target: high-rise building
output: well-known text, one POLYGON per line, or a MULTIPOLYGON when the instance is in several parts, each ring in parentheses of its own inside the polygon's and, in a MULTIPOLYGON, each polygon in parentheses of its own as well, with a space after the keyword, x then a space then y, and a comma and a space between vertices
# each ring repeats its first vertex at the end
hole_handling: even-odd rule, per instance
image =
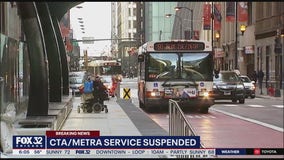
POLYGON ((135 37, 137 32, 136 27, 137 29, 137 21, 136 17, 137 15, 136 2, 113 2, 112 5, 112 11, 116 13, 112 13, 112 19, 113 17, 112 24, 112 38, 117 39, 112 42, 112 48, 114 48, 113 53, 116 53, 115 57, 116 57, 121 60, 122 64, 122 70, 127 72, 128 73, 135 67, 136 57, 131 55, 130 52, 131 51, 138 46, 138 42, 135 37))

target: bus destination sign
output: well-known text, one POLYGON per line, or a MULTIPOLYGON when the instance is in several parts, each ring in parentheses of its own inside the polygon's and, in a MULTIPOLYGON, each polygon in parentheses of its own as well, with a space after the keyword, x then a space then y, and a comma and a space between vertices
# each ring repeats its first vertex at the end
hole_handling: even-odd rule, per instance
POLYGON ((158 42, 154 44, 154 50, 159 51, 159 50, 163 51, 178 50, 204 50, 205 48, 205 44, 201 42, 158 42))

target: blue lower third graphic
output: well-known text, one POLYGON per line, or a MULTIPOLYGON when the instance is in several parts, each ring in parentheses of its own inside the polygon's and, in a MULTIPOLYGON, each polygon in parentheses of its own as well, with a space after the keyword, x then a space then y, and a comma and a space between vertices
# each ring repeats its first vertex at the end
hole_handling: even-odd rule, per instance
POLYGON ((240 148, 220 148, 216 149, 216 155, 246 155, 246 149, 240 148))
POLYGON ((144 148, 153 149, 157 148, 164 149, 179 149, 196 148, 200 148, 200 137, 196 136, 101 136, 98 138, 82 138, 52 137, 47 137, 47 149, 60 149, 58 148, 70 149, 74 148, 83 149, 90 148, 88 149, 97 148, 103 149, 112 148, 127 149, 131 148, 136 149, 146 149, 144 148))

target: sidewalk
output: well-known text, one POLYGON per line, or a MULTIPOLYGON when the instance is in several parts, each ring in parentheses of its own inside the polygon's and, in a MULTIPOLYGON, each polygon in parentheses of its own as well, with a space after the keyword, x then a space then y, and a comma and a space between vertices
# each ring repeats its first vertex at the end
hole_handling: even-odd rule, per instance
POLYGON ((140 136, 141 134, 133 123, 128 117, 127 115, 122 109, 116 102, 116 98, 112 98, 108 101, 105 101, 105 103, 108 107, 108 113, 103 112, 97 113, 84 113, 82 112, 78 113, 77 110, 78 105, 80 105, 80 97, 74 97, 73 106, 73 108, 61 130, 99 130, 101 136, 125 136, 129 135, 134 136, 140 136))
POLYGON ((261 95, 261 91, 259 87, 257 85, 256 90, 256 97, 269 99, 282 100, 283 102, 283 89, 280 90, 281 95, 279 96, 281 97, 270 96, 268 93, 267 88, 263 87, 265 88, 262 88, 262 93, 261 95))
MULTIPOLYGON (((130 100, 128 101, 115 98, 111 98, 109 101, 105 101, 105 103, 108 107, 108 113, 103 112, 97 113, 83 113, 82 110, 79 114, 77 111, 78 106, 81 102, 80 97, 73 97, 73 107, 71 112, 60 130, 95 130, 100 132, 100 136, 151 136, 168 135, 168 133, 147 116, 145 116, 141 110, 133 105, 130 100)), ((99 155, 82 155, 78 154, 74 155, 17 155, 11 154, 6 155, 1 153, 1 158, 58 158, 58 156, 61 158, 124 158, 122 159, 131 158, 168 158, 172 156, 164 155, 142 154, 136 155, 138 154, 114 155, 103 154, 99 155)))
MULTIPOLYGON (((77 108, 81 101, 79 97, 74 97, 73 104, 73 109, 61 130, 96 130, 100 131, 100 136, 147 136, 168 135, 168 133, 147 116, 138 108, 133 105, 130 100, 126 100, 114 98, 112 98, 104 103, 108 106, 108 113, 103 112, 99 113, 87 113, 77 112, 77 108)), ((114 155, 96 155, 96 158, 158 158, 170 158, 166 155, 141 154, 139 155, 131 154, 129 155, 117 155, 117 157, 114 155)), ((84 158, 92 157, 95 155, 90 155, 88 156, 84 156, 84 158)), ((70 156, 76 158, 80 157, 79 155, 70 156)))

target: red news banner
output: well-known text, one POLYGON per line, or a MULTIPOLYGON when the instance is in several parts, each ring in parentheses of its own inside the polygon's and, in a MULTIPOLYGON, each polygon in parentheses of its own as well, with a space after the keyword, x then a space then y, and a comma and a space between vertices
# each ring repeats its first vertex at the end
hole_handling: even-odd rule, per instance
POLYGON ((75 130, 68 130, 64 131, 46 131, 46 136, 49 137, 58 137, 56 138, 60 137, 64 138, 65 137, 72 138, 70 137, 83 138, 89 137, 87 138, 94 137, 100 137, 100 131, 91 131, 85 130, 81 131, 75 130))

